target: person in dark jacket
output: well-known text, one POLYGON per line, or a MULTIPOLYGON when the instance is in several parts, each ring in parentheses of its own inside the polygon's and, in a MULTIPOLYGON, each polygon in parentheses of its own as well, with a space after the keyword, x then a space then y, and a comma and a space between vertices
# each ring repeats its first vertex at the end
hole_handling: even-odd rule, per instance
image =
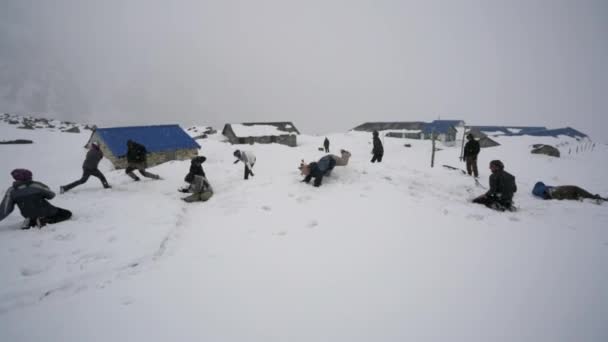
POLYGON ((372 163, 375 163, 376 161, 380 163, 382 160, 384 152, 383 146, 381 140, 380 140, 378 131, 374 130, 373 133, 373 149, 372 151, 373 157, 371 160, 372 163))
POLYGON ((14 169, 11 174, 15 181, 12 186, 8 189, 0 205, 0 221, 7 217, 14 209, 15 203, 19 208, 21 213, 26 219, 21 229, 28 229, 35 226, 40 228, 48 223, 51 224, 60 222, 69 219, 73 214, 69 211, 52 205, 47 201, 55 197, 55 193, 48 188, 45 184, 38 182, 32 180, 32 172, 26 169, 14 169))
POLYGON ((138 181, 141 179, 133 173, 134 170, 138 170, 142 176, 149 178, 156 179, 160 179, 160 176, 146 171, 147 165, 147 152, 146 147, 142 145, 137 143, 132 140, 127 140, 127 152, 126 156, 128 165, 125 171, 133 180, 138 181))
POLYGON ((477 158, 480 151, 480 146, 479 142, 475 139, 473 135, 469 133, 467 136, 468 142, 465 144, 464 149, 463 158, 466 163, 466 168, 468 175, 474 175, 475 178, 479 176, 477 164, 477 158))
POLYGON ((324 143, 324 149, 326 153, 329 153, 330 152, 329 148, 330 144, 330 142, 326 136, 323 145, 324 143))
POLYGON ((336 165, 336 160, 335 156, 330 155, 326 155, 317 162, 312 162, 306 165, 303 160, 299 168, 301 172, 305 177, 302 181, 303 182, 309 183, 313 177, 315 179, 313 184, 316 188, 322 185, 322 180, 324 176, 328 176, 336 165))
POLYGON ((532 191, 533 195, 549 200, 549 199, 564 200, 575 200, 592 199, 598 201, 608 201, 608 198, 604 198, 597 194, 594 195, 582 188, 577 186, 572 185, 554 186, 546 185, 542 182, 537 182, 534 187, 532 191))
POLYGON ((191 163, 190 168, 188 173, 183 180, 189 185, 179 190, 182 192, 190 192, 189 189, 194 181, 194 177, 198 175, 198 176, 207 177, 203 169, 202 164, 206 161, 206 157, 202 156, 198 156, 191 159, 191 163))
POLYGON ((86 183, 90 176, 94 176, 100 180, 104 188, 111 188, 102 172, 98 168, 99 163, 103 157, 103 153, 100 148, 98 142, 92 142, 88 151, 84 162, 82 167, 83 171, 82 177, 78 180, 66 185, 60 187, 60 192, 63 193, 79 185, 86 183))
POLYGON ((513 200, 513 196, 517 189, 514 176, 504 170, 504 164, 499 160, 494 160, 490 162, 491 173, 489 180, 490 189, 485 194, 478 197, 473 200, 474 203, 483 204, 490 208, 502 211, 507 210, 514 211, 513 200))

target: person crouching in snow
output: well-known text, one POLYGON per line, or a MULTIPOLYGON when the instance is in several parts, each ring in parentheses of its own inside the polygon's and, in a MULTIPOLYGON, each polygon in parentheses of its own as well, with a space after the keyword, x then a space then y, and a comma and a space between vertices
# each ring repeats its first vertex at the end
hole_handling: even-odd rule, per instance
POLYGON ((12 186, 8 189, 0 206, 0 221, 7 217, 14 209, 15 204, 18 206, 22 215, 26 219, 21 229, 27 229, 36 226, 40 228, 46 225, 60 222, 69 219, 73 214, 69 211, 52 205, 47 201, 55 197, 55 193, 49 189, 49 187, 40 182, 33 181, 31 171, 24 169, 14 169, 11 174, 15 181, 12 186))
POLYGON ((189 203, 203 201, 204 202, 210 199, 213 195, 213 190, 208 180, 204 175, 197 174, 188 179, 190 186, 187 192, 191 192, 193 194, 181 199, 189 203))
POLYGON ((244 166, 244 179, 247 180, 249 176, 249 175, 254 176, 252 169, 256 161, 256 158, 254 154, 250 151, 245 151, 235 150, 233 154, 237 159, 234 163, 235 164, 239 162, 239 161, 243 162, 244 166))
POLYGON ((184 181, 189 184, 178 191, 185 192, 189 192, 189 189, 192 185, 195 176, 199 175, 205 177, 207 177, 202 167, 202 163, 206 162, 206 157, 202 156, 198 156, 191 159, 191 163, 190 168, 188 174, 185 176, 184 181))
POLYGON ((514 176, 504 170, 504 164, 499 160, 492 160, 489 167, 492 173, 489 178, 490 189, 484 194, 478 197, 473 200, 474 203, 483 204, 489 208, 501 211, 508 210, 512 211, 515 209, 513 205, 513 196, 517 189, 514 176))
POLYGON ((100 180, 104 188, 111 188, 102 172, 98 168, 99 163, 103 157, 103 153, 100 148, 99 144, 96 142, 92 142, 86 155, 85 161, 82 166, 83 172, 82 177, 78 180, 66 185, 60 187, 60 192, 64 193, 77 186, 86 183, 90 176, 94 176, 100 180))
POLYGON ((135 175, 134 170, 138 170, 142 176, 149 178, 160 180, 160 176, 146 171, 147 165, 147 149, 142 145, 132 140, 127 140, 127 151, 126 156, 128 164, 126 170, 125 168, 125 173, 135 181, 140 181, 139 177, 135 175))
POLYGON ((330 155, 326 155, 317 162, 313 162, 306 164, 303 160, 299 168, 301 172, 305 177, 302 181, 303 182, 309 183, 312 178, 315 178, 313 185, 316 187, 322 186, 322 180, 324 176, 328 176, 336 165, 336 161, 335 156, 330 155))

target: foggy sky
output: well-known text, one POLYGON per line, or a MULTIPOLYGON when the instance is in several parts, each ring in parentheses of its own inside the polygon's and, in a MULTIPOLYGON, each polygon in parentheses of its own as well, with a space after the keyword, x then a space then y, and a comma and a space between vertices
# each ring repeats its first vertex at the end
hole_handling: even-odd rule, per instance
POLYGON ((181 1, 141 0, 126 1, 0 0, 0 112, 46 112, 53 117, 103 125, 163 123, 209 124, 219 128, 226 122, 292 120, 301 131, 320 134, 347 130, 365 121, 463 119, 469 124, 492 124, 574 126, 605 142, 603 131, 608 127, 608 1, 547 0, 543 1, 459 1, 321 0, 181 1))

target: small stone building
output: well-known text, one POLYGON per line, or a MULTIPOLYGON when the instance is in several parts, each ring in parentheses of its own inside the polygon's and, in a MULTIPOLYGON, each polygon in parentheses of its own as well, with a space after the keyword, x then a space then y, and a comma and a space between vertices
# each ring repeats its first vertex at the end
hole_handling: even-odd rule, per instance
POLYGON ((430 123, 425 123, 422 129, 422 134, 425 139, 432 139, 433 135, 439 140, 445 143, 451 143, 455 142, 458 134, 458 129, 464 129, 465 122, 462 120, 435 120, 430 123))
POLYGON ((157 125, 155 126, 138 126, 126 127, 98 128, 94 130, 87 144, 97 140, 106 158, 112 162, 116 169, 124 169, 127 165, 126 155, 127 151, 127 141, 132 140, 145 146, 148 152, 147 161, 149 167, 163 163, 172 160, 186 160, 198 155, 200 145, 193 139, 178 125, 157 125))
POLYGON ((227 137, 231 144, 249 144, 260 143, 264 144, 273 143, 277 143, 293 147, 297 146, 297 137, 300 133, 294 125, 290 122, 259 122, 255 123, 225 124, 222 134, 227 137))

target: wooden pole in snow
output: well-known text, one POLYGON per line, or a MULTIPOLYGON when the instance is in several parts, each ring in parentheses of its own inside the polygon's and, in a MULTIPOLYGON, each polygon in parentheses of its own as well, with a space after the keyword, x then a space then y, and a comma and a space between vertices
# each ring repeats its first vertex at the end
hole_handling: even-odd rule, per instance
POLYGON ((460 161, 462 162, 464 157, 464 147, 466 134, 467 130, 465 125, 463 132, 462 142, 461 147, 460 161))
POLYGON ((436 138, 434 132, 434 128, 431 133, 432 145, 432 149, 431 164, 431 168, 435 167, 434 166, 435 150, 435 142, 436 138))

